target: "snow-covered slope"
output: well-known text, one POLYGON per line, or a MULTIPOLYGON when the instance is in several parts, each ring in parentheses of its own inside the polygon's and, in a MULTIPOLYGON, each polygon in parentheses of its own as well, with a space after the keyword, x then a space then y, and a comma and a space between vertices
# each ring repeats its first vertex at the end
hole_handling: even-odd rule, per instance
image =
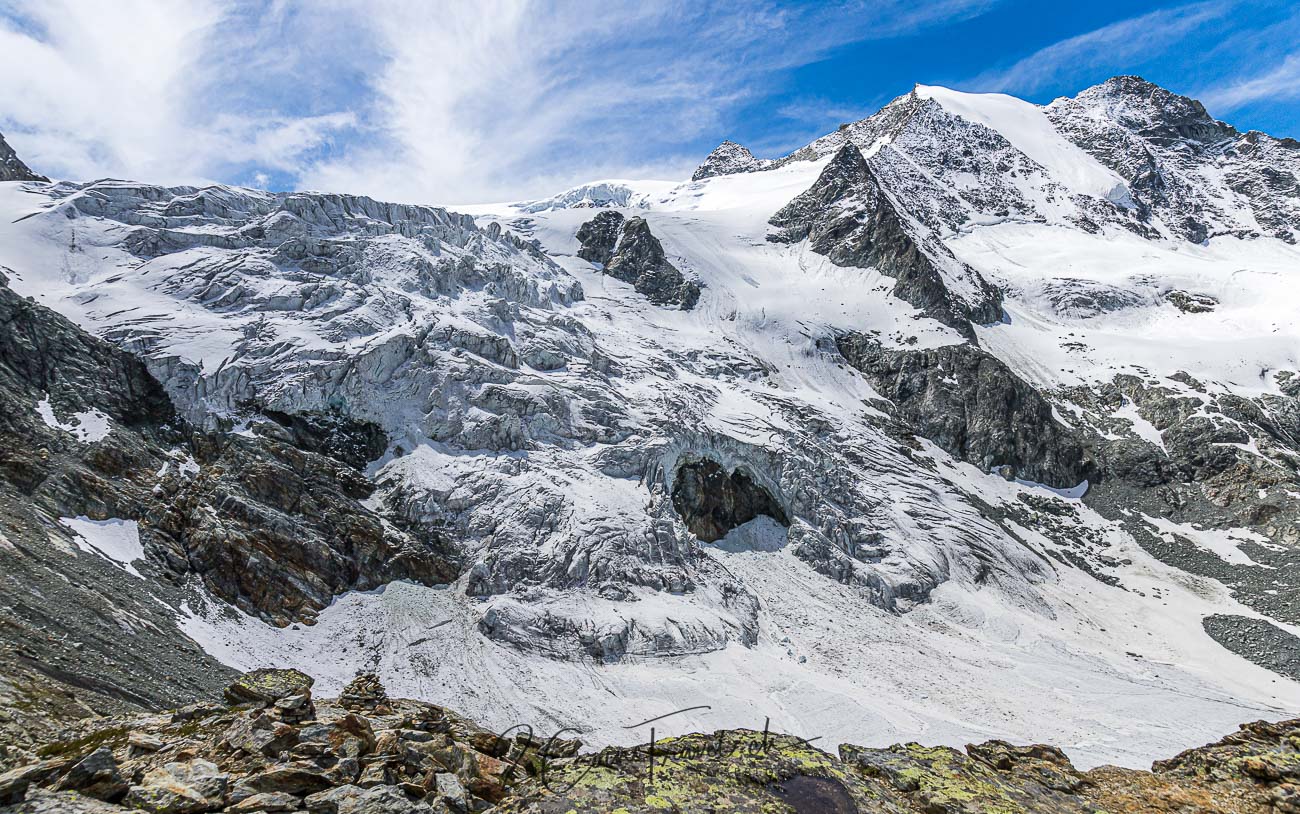
MULTIPOLYGON (((365 505, 401 529, 435 531, 458 547, 462 575, 441 589, 404 584, 340 597, 313 626, 280 628, 225 606, 197 588, 180 616, 182 628, 222 660, 241 667, 289 661, 337 687, 358 667, 376 667, 391 690, 445 703, 491 723, 578 726, 592 743, 634 741, 645 734, 621 727, 680 707, 709 706, 673 720, 682 730, 759 724, 839 740, 963 742, 992 736, 1063 743, 1080 761, 1140 765, 1248 717, 1276 717, 1300 707, 1297 673, 1230 642, 1242 625, 1265 625, 1273 652, 1296 647, 1300 436, 1296 312, 1300 253, 1280 230, 1186 237, 1187 198, 1153 198, 1151 178, 1133 173, 1124 151, 1159 137, 1115 107, 1098 139, 1066 100, 1044 108, 1013 99, 920 87, 874 114, 777 161, 758 160, 731 144, 692 182, 595 181, 545 200, 447 210, 335 195, 157 187, 121 182, 0 184, 0 265, 14 288, 142 356, 187 416, 206 426, 255 435, 276 433, 270 414, 333 414, 379 427, 388 447, 365 471, 376 488, 365 505), (598 210, 618 211, 651 249, 618 260, 651 277, 669 267, 700 287, 690 307, 656 303, 609 271, 623 239, 591 226, 598 210)), ((1206 157, 1180 153, 1162 172, 1213 172, 1220 161, 1279 185, 1286 143, 1257 136, 1206 157)), ((1220 194, 1219 211, 1285 225, 1291 209, 1248 191, 1220 194)))

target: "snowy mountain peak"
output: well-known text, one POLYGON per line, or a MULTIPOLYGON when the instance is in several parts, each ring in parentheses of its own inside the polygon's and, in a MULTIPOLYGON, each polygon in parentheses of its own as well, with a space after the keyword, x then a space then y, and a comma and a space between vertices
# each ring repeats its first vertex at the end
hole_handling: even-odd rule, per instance
POLYGON ((1059 134, 1042 107, 1009 95, 997 93, 980 94, 966 93, 943 88, 918 85, 914 91, 918 97, 935 101, 948 111, 964 119, 984 126, 1004 137, 1010 144, 1046 169, 1050 177, 1072 191, 1119 203, 1129 198, 1124 180, 1059 134))
POLYGON ((561 209, 603 208, 608 207, 637 208, 645 206, 646 200, 644 193, 636 191, 630 186, 630 182, 615 180, 607 180, 582 184, 547 198, 519 203, 519 211, 532 213, 561 209))
POLYGON ((1119 76, 1084 91, 1075 97, 1056 99, 1045 112, 1059 133, 1123 178, 1132 189, 1144 225, 1155 235, 1179 237, 1198 243, 1221 233, 1247 237, 1267 235, 1292 243, 1300 236, 1300 155, 1293 142, 1254 132, 1244 136, 1231 125, 1213 119, 1199 101, 1173 93, 1136 76, 1119 76))
MULTIPOLYGON (((1119 76, 1043 107, 1005 94, 969 93, 920 84, 862 120, 848 124, 777 160, 749 162, 747 151, 728 166, 728 172, 752 172, 825 159, 849 142, 857 146, 902 208, 925 227, 948 233, 1003 220, 1067 225, 1095 232, 1120 229, 1149 239, 1174 238, 1199 243, 1214 235, 1273 236, 1291 243, 1300 234, 1300 149, 1293 140, 1240 131, 1211 117, 1201 103, 1134 76, 1119 76)), ((717 152, 735 157, 738 145, 717 152)))

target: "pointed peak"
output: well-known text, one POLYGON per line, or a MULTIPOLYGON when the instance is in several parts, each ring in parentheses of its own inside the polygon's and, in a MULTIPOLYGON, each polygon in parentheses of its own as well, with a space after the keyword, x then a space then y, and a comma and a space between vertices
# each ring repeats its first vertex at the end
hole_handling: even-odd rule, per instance
POLYGON ((0 134, 0 181, 49 181, 46 177, 33 172, 17 155, 4 139, 3 134, 0 134))
POLYGON ((771 161, 764 159, 757 159, 747 148, 731 140, 725 140, 715 148, 694 172, 691 181, 697 181, 711 177, 749 172, 765 168, 771 161))

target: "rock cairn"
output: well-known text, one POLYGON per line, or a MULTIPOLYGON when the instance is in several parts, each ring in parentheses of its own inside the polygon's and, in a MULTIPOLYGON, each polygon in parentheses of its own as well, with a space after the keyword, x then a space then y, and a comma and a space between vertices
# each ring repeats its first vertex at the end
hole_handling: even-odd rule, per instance
POLYGON ((359 672, 340 694, 339 703, 343 708, 358 712, 371 712, 379 714, 390 714, 392 711, 386 691, 376 674, 372 672, 359 672))

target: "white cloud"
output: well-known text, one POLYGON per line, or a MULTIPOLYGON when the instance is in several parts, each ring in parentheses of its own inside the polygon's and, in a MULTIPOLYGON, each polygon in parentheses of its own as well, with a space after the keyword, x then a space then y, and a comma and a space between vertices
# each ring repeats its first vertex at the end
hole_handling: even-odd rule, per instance
POLYGON ((51 175, 82 178, 112 175, 156 182, 239 181, 264 175, 269 183, 364 193, 387 199, 463 203, 552 193, 558 188, 602 176, 684 176, 699 158, 698 138, 724 130, 726 116, 772 91, 784 71, 819 60, 844 43, 890 36, 978 14, 999 0, 943 0, 919 5, 900 0, 873 0, 787 7, 761 0, 712 4, 657 0, 632 4, 569 0, 483 0, 476 2, 326 0, 306 6, 280 0, 255 4, 209 0, 181 3, 18 0, 7 6, 0 2, 0 124, 29 165, 51 175))
POLYGON ((1027 94, 1046 87, 1063 85, 1101 70, 1105 72, 1122 72, 1137 59, 1151 56, 1176 44, 1197 28, 1226 14, 1231 5, 1226 0, 1210 0, 1156 11, 1124 20, 1052 44, 1020 60, 1008 68, 984 73, 962 84, 972 90, 1009 92, 1027 94))
POLYGON ((1209 87, 1199 92, 1198 97, 1213 111, 1229 112, 1256 100, 1283 101, 1300 99, 1300 53, 1288 55, 1280 64, 1265 71, 1246 77, 1237 77, 1209 87))
POLYGON ((56 1, 14 4, 0 21, 0 72, 7 78, 0 86, 0 113, 11 140, 29 163, 53 174, 79 178, 113 175, 167 183, 202 181, 218 177, 231 165, 254 160, 274 169, 294 166, 296 157, 318 146, 329 132, 354 123, 348 112, 306 117, 246 114, 206 106, 205 84, 213 81, 208 58, 222 28, 229 20, 226 10, 210 0, 171 4, 146 1, 104 3, 56 1))

